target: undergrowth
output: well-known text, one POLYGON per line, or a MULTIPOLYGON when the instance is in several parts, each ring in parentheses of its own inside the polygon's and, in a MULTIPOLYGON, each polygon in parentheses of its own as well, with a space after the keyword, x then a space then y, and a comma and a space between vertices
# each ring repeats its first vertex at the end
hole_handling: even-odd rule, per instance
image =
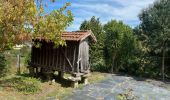
POLYGON ((3 87, 3 89, 8 89, 6 90, 10 89, 11 90, 26 93, 24 94, 36 93, 40 91, 41 91, 41 81, 38 79, 30 77, 19 76, 15 76, 10 78, 4 79, 6 78, 0 79, 0 87, 3 87))

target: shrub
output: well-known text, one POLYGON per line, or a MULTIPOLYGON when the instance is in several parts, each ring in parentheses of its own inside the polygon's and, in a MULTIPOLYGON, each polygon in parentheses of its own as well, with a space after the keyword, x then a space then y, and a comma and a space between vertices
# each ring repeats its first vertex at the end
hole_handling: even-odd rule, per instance
POLYGON ((27 66, 28 67, 31 61, 31 52, 30 52, 26 55, 24 63, 26 67, 27 66))
POLYGON ((21 92, 28 93, 35 93, 41 90, 41 85, 39 80, 35 78, 27 77, 22 77, 18 80, 21 81, 18 83, 21 83, 16 85, 16 89, 21 92))
POLYGON ((4 54, 0 53, 0 76, 5 76, 8 71, 9 67, 8 69, 7 63, 7 59, 6 61, 4 54))
POLYGON ((41 81, 38 79, 30 77, 22 76, 13 76, 15 77, 5 78, 1 79, 0 81, 1 85, 0 83, 0 90, 2 86, 2 89, 7 89, 11 88, 9 89, 17 91, 19 92, 22 92, 26 94, 31 94, 36 93, 40 91, 41 91, 41 81))
POLYGON ((91 66, 91 71, 105 72, 109 72, 109 69, 111 69, 104 64, 104 63, 105 62, 101 60, 96 63, 93 63, 89 66, 91 66))

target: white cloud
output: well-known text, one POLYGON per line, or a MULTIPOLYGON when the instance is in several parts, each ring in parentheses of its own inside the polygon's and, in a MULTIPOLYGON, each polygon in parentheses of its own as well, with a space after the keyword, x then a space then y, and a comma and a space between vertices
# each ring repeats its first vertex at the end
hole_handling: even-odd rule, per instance
POLYGON ((138 16, 141 10, 147 7, 155 1, 153 0, 104 0, 85 0, 82 2, 76 2, 72 3, 73 12, 75 16, 75 21, 73 25, 70 27, 74 27, 73 29, 79 28, 80 24, 83 20, 88 19, 93 16, 100 17, 102 23, 106 23, 108 21, 112 19, 121 20, 125 23, 128 24, 133 27, 134 26, 138 23, 139 23, 138 16))

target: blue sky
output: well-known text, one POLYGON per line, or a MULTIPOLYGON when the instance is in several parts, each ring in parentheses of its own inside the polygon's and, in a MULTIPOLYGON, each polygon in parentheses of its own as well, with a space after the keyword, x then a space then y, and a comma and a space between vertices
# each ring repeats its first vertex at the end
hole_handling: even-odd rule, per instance
POLYGON ((99 18, 103 25, 112 19, 118 20, 122 20, 124 23, 129 25, 132 27, 134 27, 140 23, 138 18, 138 14, 139 14, 141 10, 145 8, 154 2, 156 0, 56 0, 56 2, 54 3, 48 3, 48 9, 45 9, 47 13, 53 10, 63 6, 66 2, 70 2, 71 4, 71 5, 68 9, 72 11, 74 16, 74 21, 72 25, 66 30, 71 31, 79 30, 80 25, 84 20, 88 20, 93 16, 97 16, 95 17, 99 18))

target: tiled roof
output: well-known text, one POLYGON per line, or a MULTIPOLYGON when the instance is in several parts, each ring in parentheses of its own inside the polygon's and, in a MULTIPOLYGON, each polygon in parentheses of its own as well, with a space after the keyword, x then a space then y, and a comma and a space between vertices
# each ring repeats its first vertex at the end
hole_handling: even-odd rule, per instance
POLYGON ((75 31, 71 32, 64 32, 62 35, 62 39, 70 41, 81 41, 87 38, 88 37, 90 37, 93 42, 96 42, 97 41, 95 37, 91 31, 75 31))

